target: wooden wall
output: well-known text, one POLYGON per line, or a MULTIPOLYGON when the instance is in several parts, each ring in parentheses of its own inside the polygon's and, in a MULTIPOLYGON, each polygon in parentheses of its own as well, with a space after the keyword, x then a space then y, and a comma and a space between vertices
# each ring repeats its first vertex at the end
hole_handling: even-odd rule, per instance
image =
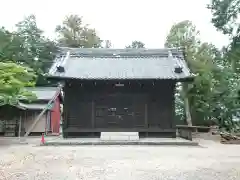
POLYGON ((175 125, 174 120, 175 116, 174 103, 174 99, 175 81, 121 81, 120 83, 125 85, 116 87, 115 85, 118 81, 85 81, 73 80, 66 82, 64 89, 65 94, 64 101, 64 125, 63 132, 86 131, 92 132, 105 131, 121 131, 125 129, 127 131, 136 131, 143 132, 154 131, 158 132, 165 131, 175 132, 175 125), (121 126, 111 126, 109 122, 107 125, 104 121, 108 121, 106 117, 106 112, 103 110, 115 105, 113 104, 119 104, 119 107, 127 106, 126 108, 131 113, 124 117, 121 126), (129 116, 133 114, 134 118, 129 116), (98 110, 102 107, 102 111, 98 110), (124 118, 127 121, 124 123, 124 118), (108 105, 108 107, 104 106, 108 105))
MULTIPOLYGON (((39 113, 41 113, 41 110, 22 110, 17 108, 17 107, 7 105, 5 106, 0 107, 0 121, 4 121, 3 125, 7 123, 13 122, 15 124, 16 128, 16 135, 18 135, 18 128, 20 120, 21 118, 21 126, 22 132, 27 132, 35 120, 39 113)), ((32 133, 41 133, 45 132, 45 128, 46 124, 47 114, 49 114, 49 111, 47 111, 41 118, 31 132, 32 133)), ((2 133, 4 133, 6 130, 5 131, 3 127, 2 129, 2 133)))
MULTIPOLYGON (((40 111, 25 111, 26 114, 25 115, 22 119, 22 126, 24 129, 26 133, 31 127, 33 123, 36 120, 37 116, 42 112, 40 111)), ((32 130, 31 133, 44 133, 45 131, 47 119, 47 114, 48 116, 49 111, 48 111, 43 114, 43 115, 32 130)))

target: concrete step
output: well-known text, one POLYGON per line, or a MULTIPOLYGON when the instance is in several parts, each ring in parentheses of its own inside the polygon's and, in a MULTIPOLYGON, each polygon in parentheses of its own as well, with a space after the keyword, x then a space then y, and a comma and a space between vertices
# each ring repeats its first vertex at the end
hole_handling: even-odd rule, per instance
POLYGON ((134 141, 139 140, 139 133, 137 132, 101 132, 100 140, 101 139, 103 141, 134 141))
POLYGON ((200 144, 196 141, 191 141, 180 138, 141 138, 138 140, 124 140, 126 141, 120 140, 100 140, 100 138, 61 138, 63 137, 58 138, 54 138, 48 137, 46 140, 45 144, 40 144, 40 140, 38 139, 33 142, 29 140, 27 140, 27 142, 35 144, 37 141, 40 145, 53 146, 76 145, 158 145, 185 146, 197 146, 200 144))

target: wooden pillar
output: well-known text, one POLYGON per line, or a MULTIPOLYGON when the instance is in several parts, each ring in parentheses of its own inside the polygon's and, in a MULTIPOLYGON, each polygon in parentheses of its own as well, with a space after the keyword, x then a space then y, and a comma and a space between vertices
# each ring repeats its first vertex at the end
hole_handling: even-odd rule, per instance
POLYGON ((26 125, 25 121, 26 123, 28 119, 27 118, 27 111, 25 111, 24 114, 24 125, 23 123, 24 127, 24 135, 26 132, 26 125))
POLYGON ((145 127, 148 128, 148 106, 146 102, 144 109, 145 113, 144 112, 145 116, 145 127))
POLYGON ((62 120, 63 128, 63 132, 68 126, 68 117, 67 106, 64 106, 63 111, 63 115, 62 113, 63 118, 62 120))
POLYGON ((95 126, 95 104, 93 100, 92 99, 91 108, 91 116, 92 128, 96 127, 95 126))
POLYGON ((68 107, 69 105, 65 103, 67 102, 69 103, 67 99, 66 101, 66 96, 67 98, 68 94, 66 86, 63 87, 64 95, 63 107, 62 116, 62 132, 65 137, 65 129, 67 128, 68 124, 67 120, 68 122, 68 115, 67 110, 68 112, 68 107))
POLYGON ((22 114, 20 112, 19 123, 19 127, 18 131, 19 141, 21 136, 21 132, 22 118, 22 114))

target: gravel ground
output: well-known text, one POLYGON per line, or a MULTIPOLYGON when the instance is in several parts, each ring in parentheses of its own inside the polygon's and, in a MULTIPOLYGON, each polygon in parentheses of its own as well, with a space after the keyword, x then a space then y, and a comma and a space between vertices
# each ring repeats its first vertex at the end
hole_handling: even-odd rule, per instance
POLYGON ((158 146, 74 146, 52 147, 37 147, 33 145, 24 145, 2 146, 0 148, 1 157, 0 158, 0 180, 66 180, 76 180, 80 179, 93 180, 179 180, 240 180, 240 145, 222 145, 209 141, 202 141, 201 144, 204 147, 180 147, 158 146))

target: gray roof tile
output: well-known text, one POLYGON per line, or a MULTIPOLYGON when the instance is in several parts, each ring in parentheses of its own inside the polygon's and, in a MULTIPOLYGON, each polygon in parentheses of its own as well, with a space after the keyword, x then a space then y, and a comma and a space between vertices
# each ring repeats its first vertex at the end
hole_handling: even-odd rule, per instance
POLYGON ((46 103, 49 101, 53 98, 56 93, 57 93, 58 89, 57 87, 29 87, 25 89, 33 93, 37 96, 37 100, 34 101, 29 103, 24 102, 23 103, 21 99, 18 103, 18 104, 12 106, 14 106, 20 109, 25 110, 42 110, 46 108, 49 108, 47 109, 51 110, 53 106, 49 106, 48 103, 46 103), (38 103, 38 100, 46 100, 47 102, 44 103, 38 103))
POLYGON ((38 100, 51 100, 54 96, 56 93, 58 89, 57 87, 32 87, 30 88, 25 88, 29 91, 35 94, 36 95, 38 100))
POLYGON ((56 59, 54 63, 49 72, 49 76, 56 77, 68 78, 87 79, 183 79, 191 76, 190 71, 183 57, 182 52, 176 49, 87 49, 83 48, 81 49, 77 49, 65 48, 56 59), (182 66, 182 73, 175 73, 174 71, 177 66, 182 66), (64 72, 58 72, 57 69, 58 65, 64 67, 64 72))
POLYGON ((31 104, 33 103, 29 104, 19 102, 18 106, 22 108, 22 109, 37 110, 41 110, 46 108, 50 110, 53 106, 48 106, 48 104, 31 104))

